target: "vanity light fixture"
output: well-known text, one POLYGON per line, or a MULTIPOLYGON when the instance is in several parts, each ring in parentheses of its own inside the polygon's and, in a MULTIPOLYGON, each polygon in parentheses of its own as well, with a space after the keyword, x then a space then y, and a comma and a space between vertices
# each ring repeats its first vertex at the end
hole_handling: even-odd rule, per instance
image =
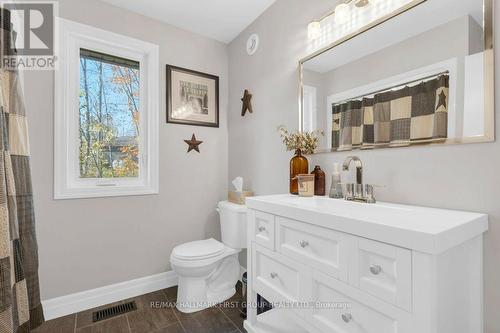
POLYGON ((318 39, 321 35, 321 22, 325 20, 333 15, 336 23, 341 24, 348 22, 350 18, 351 14, 351 9, 350 5, 353 1, 357 8, 362 8, 367 6, 370 4, 370 0, 345 0, 345 1, 337 5, 334 10, 321 17, 319 20, 315 20, 309 23, 308 28, 308 38, 312 40, 318 39))
POLYGON ((342 3, 338 5, 337 5, 334 12, 335 22, 339 24, 341 24, 345 23, 349 20, 350 16, 350 8, 348 4, 346 3, 342 3))
POLYGON ((314 21, 308 24, 308 38, 312 40, 318 39, 320 37, 321 33, 321 23, 318 21, 314 21))

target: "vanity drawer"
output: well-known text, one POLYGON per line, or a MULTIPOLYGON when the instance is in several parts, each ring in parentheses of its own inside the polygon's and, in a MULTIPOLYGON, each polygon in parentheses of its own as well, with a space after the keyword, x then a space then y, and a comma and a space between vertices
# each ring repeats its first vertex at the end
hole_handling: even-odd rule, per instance
POLYGON ((258 211, 255 211, 254 214, 253 233, 255 242, 265 247, 274 251, 275 247, 275 217, 274 215, 258 211))
POLYGON ((352 287, 338 280, 332 278, 320 272, 314 271, 312 275, 311 294, 313 302, 321 305, 309 311, 309 319, 321 332, 328 333, 408 333, 412 331, 411 326, 411 315, 407 312, 394 306, 388 304, 374 297, 352 287))
POLYGON ((408 311, 412 311, 412 289, 411 285, 412 277, 412 258, 410 250, 362 238, 358 238, 358 245, 356 253, 356 258, 357 265, 353 265, 351 273, 352 278, 350 282, 351 284, 368 293, 404 309, 408 311))
POLYGON ((289 257, 302 263, 313 267, 343 281, 348 281, 348 267, 349 257, 355 250, 355 237, 347 234, 281 217, 276 217, 276 229, 277 233, 276 242, 277 251, 289 257))
POLYGON ((254 244, 252 247, 252 270, 254 290, 271 302, 296 302, 300 300, 301 291, 304 287, 303 280, 303 274, 304 270, 303 266, 284 257, 261 246, 254 244))

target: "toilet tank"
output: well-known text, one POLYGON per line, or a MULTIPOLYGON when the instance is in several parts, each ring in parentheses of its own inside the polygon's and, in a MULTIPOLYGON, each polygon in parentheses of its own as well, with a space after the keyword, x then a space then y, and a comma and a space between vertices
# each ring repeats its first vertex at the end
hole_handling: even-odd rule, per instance
POLYGON ((218 203, 218 210, 220 217, 222 243, 234 249, 242 249, 247 247, 247 207, 244 205, 239 205, 227 201, 223 201, 218 203))

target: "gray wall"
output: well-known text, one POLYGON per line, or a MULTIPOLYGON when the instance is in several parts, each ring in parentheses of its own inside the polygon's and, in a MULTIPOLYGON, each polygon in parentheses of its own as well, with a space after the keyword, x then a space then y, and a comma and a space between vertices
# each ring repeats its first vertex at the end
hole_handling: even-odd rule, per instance
MULTIPOLYGON (((307 24, 315 17, 320 16, 330 8, 331 2, 319 0, 279 0, 260 17, 236 39, 229 46, 229 69, 231 86, 229 92, 229 178, 239 175, 245 177, 253 190, 258 194, 286 193, 288 188, 288 163, 292 153, 285 152, 275 128, 282 123, 290 128, 296 128, 298 123, 298 60, 310 53, 310 46, 307 41, 307 24), (239 115, 240 99, 244 89, 250 89, 253 94, 254 113, 243 118, 239 115), (249 35, 255 32, 261 36, 261 47, 253 57, 246 56, 245 43, 249 35)), ((500 266, 498 260, 500 253, 500 175, 500 142, 485 144, 442 146, 429 146, 356 152, 364 162, 367 182, 386 185, 386 189, 377 193, 380 200, 402 203, 482 212, 490 214, 490 229, 485 237, 484 249, 485 311, 485 331, 489 333, 500 332, 500 319, 497 313, 500 306, 500 266)), ((349 153, 332 153, 313 156, 310 165, 319 164, 329 172, 334 162, 342 162, 349 153)), ((500 78, 500 68, 496 68, 496 79, 500 78)), ((500 98, 500 86, 496 87, 496 96, 500 98)), ((496 43, 500 46, 500 34, 496 35, 496 43)), ((496 14, 500 16, 500 6, 496 6, 496 14)), ((500 64, 500 53, 496 54, 496 61, 500 64)), ((498 113, 496 123, 500 124, 498 113)))
POLYGON ((25 74, 25 90, 27 111, 29 115, 32 156, 32 170, 40 261, 40 272, 42 299, 46 299, 129 280, 170 270, 169 255, 174 246, 181 243, 206 237, 220 237, 218 217, 215 211, 216 203, 227 196, 227 122, 228 74, 227 46, 223 44, 94 0, 60 0, 60 16, 72 20, 154 43, 160 45, 160 194, 144 196, 53 201, 53 144, 54 77, 52 72, 32 71, 25 74), (219 129, 165 124, 165 67, 166 63, 220 75, 220 117, 221 125, 219 129), (182 140, 190 138, 193 132, 204 142, 200 147, 201 154, 194 152, 186 154, 187 146, 182 140))

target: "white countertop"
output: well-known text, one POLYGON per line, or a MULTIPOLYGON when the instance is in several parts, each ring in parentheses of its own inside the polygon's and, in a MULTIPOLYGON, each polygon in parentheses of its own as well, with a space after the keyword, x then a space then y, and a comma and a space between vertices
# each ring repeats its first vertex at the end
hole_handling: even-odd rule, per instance
POLYGON ((488 218, 486 214, 386 203, 371 204, 352 202, 324 197, 305 198, 288 194, 278 195, 251 197, 246 198, 246 204, 249 208, 325 227, 426 253, 437 254, 445 251, 479 235, 488 230, 488 218))

